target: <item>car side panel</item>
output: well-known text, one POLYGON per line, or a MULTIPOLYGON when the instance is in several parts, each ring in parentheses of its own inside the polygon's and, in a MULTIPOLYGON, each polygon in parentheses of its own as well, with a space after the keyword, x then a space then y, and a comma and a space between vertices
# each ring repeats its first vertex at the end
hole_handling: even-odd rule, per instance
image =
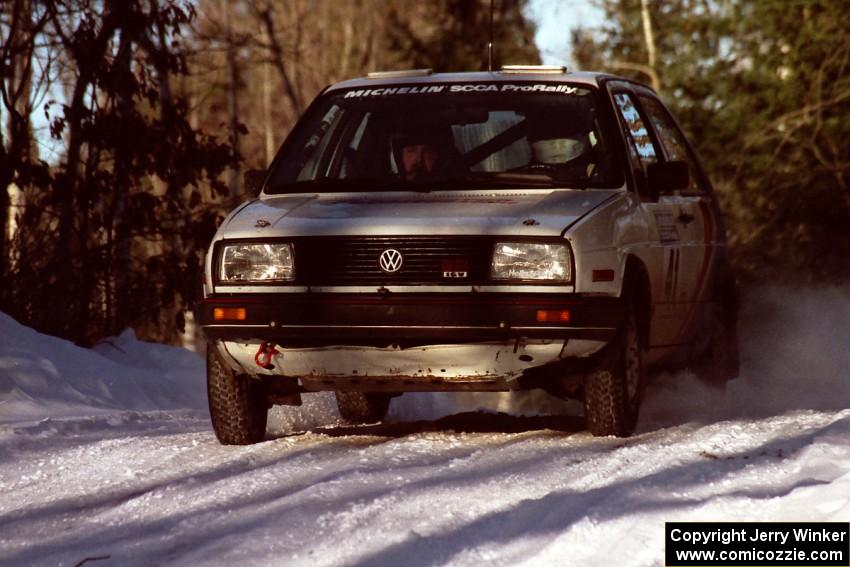
POLYGON ((692 340, 696 321, 704 307, 704 303, 711 299, 706 293, 709 281, 715 268, 713 258, 715 243, 716 224, 712 214, 703 197, 695 196, 691 197, 681 197, 680 216, 691 220, 683 226, 682 261, 680 281, 682 285, 678 291, 680 303, 687 308, 680 333, 683 341, 692 340))
POLYGON ((648 275, 652 300, 649 345, 659 349, 660 357, 670 349, 666 346, 673 344, 681 329, 682 315, 667 298, 669 290, 666 284, 668 279, 671 249, 663 240, 651 206, 640 202, 634 193, 624 191, 622 195, 594 212, 571 228, 566 235, 574 250, 576 266, 576 292, 583 293, 621 295, 626 262, 629 257, 634 257, 642 263, 648 275), (606 282, 594 281, 594 275, 605 270, 614 270, 614 280, 606 282))

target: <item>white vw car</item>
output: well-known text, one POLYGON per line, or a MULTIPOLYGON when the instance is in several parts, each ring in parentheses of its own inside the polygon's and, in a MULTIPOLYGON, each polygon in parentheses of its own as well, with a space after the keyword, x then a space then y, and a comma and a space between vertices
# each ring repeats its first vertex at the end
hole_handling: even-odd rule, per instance
POLYGON ((583 399, 588 428, 595 435, 630 435, 635 425, 648 366, 689 365, 709 382, 720 384, 737 375, 736 286, 727 257, 724 229, 711 185, 678 125, 655 93, 643 85, 612 75, 568 72, 558 67, 514 67, 486 73, 434 74, 425 70, 373 74, 326 88, 306 111, 257 185, 258 196, 232 212, 218 230, 206 257, 204 292, 198 315, 208 339, 208 391, 213 427, 222 444, 247 444, 264 439, 267 411, 273 404, 300 405, 302 392, 334 391, 342 417, 354 424, 382 420, 392 397, 415 391, 503 391, 539 388, 559 397, 583 399))

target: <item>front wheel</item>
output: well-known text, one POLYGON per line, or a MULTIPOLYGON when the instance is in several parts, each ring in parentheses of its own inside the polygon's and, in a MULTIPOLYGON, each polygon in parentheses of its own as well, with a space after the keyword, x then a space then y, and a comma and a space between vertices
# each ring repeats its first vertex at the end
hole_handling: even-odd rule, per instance
POLYGON ((218 350, 214 344, 210 344, 207 351, 207 385, 209 406, 213 428, 220 443, 227 445, 247 445, 262 441, 265 435, 268 411, 267 400, 261 381, 242 375, 236 374, 222 361, 218 350))
POLYGON ((591 373, 585 378, 584 389, 584 408, 588 428, 594 436, 610 436, 627 437, 633 432, 636 425, 645 377, 640 336, 636 312, 632 306, 628 306, 624 323, 619 336, 611 346, 614 350, 609 359, 609 363, 591 373))
POLYGON ((338 408, 341 416, 346 422, 352 424, 373 423, 381 421, 387 413, 392 396, 382 393, 347 392, 335 391, 338 408))

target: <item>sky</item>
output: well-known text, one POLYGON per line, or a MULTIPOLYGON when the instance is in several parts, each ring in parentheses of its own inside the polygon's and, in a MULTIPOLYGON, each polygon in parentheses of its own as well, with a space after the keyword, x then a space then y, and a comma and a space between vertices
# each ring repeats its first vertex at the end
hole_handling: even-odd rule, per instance
POLYGON ((590 0, 529 0, 527 15, 537 23, 537 32, 535 38, 544 64, 573 66, 570 50, 570 31, 578 26, 589 27, 596 27, 600 25, 602 20, 602 11, 590 0))

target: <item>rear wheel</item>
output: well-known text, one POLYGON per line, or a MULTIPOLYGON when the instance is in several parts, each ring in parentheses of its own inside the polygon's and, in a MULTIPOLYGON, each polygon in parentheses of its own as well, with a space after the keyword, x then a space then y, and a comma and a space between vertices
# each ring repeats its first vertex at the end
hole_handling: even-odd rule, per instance
POLYGON ((214 344, 210 344, 207 353, 207 385, 209 406, 213 428, 220 443, 227 445, 246 445, 262 441, 265 435, 268 411, 266 395, 262 383, 258 380, 234 372, 222 361, 218 350, 214 344))
POLYGON ((723 389, 728 381, 737 377, 739 370, 739 356, 735 317, 733 313, 728 313, 720 302, 715 302, 709 305, 709 328, 704 331, 707 337, 707 343, 698 359, 692 365, 692 369, 705 384, 714 388, 723 389))
POLYGON ((392 395, 381 393, 347 392, 335 391, 338 408, 341 416, 347 422, 352 424, 373 423, 381 421, 387 413, 392 395))
POLYGON ((584 405, 588 429, 595 436, 610 436, 627 437, 633 432, 636 424, 643 388, 645 374, 637 315, 632 303, 627 306, 625 319, 619 336, 612 346, 614 350, 609 358, 609 363, 589 374, 585 379, 584 388, 585 392, 584 405))

